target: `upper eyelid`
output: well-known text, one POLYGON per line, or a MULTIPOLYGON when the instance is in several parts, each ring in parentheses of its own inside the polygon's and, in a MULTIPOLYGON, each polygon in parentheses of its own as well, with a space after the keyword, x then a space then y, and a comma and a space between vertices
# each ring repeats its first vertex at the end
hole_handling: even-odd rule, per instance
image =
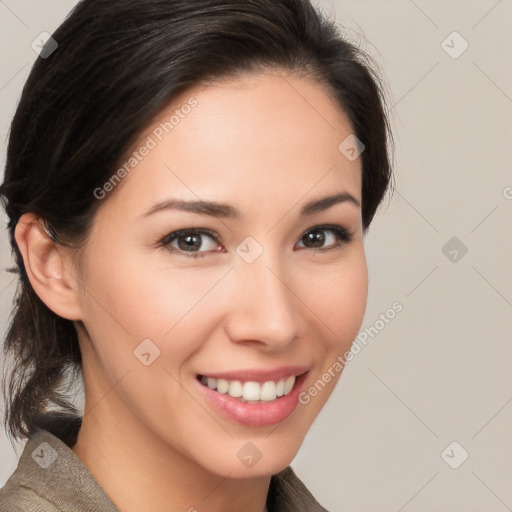
POLYGON ((185 228, 176 230, 164 236, 160 241, 164 242, 172 237, 174 239, 178 238, 181 235, 189 233, 199 233, 203 235, 205 234, 209 236, 217 242, 220 242, 221 238, 219 234, 212 230, 205 228, 185 228))

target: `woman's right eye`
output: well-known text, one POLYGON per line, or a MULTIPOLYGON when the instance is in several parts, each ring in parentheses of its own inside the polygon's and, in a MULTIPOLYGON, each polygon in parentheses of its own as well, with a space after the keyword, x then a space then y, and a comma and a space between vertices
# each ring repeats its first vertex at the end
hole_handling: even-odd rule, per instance
POLYGON ((185 229, 176 231, 167 235, 161 240, 159 245, 167 248, 170 252, 178 254, 186 257, 190 257, 194 258, 203 257, 209 252, 220 252, 212 248, 219 244, 219 237, 214 232, 203 229, 185 229), (214 243, 203 243, 204 237, 208 238, 214 243), (207 249, 202 251, 198 250, 206 247, 207 249))

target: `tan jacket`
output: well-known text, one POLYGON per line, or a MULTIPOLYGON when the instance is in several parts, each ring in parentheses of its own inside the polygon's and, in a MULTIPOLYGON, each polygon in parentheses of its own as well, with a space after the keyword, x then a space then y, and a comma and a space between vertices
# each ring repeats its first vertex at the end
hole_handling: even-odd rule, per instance
MULTIPOLYGON (((71 449, 60 439, 46 430, 41 430, 27 441, 17 467, 0 492, 0 512, 120 512, 116 506, 87 468, 71 449)), ((267 501, 268 512, 329 512, 318 503, 289 466, 278 474, 272 476, 267 501)))

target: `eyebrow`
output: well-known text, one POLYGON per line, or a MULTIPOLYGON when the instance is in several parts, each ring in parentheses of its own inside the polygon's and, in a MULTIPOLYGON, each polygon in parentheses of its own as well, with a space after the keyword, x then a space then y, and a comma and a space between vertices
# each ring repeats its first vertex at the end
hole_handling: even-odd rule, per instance
MULTIPOLYGON (((167 199, 156 204, 140 216, 145 218, 157 212, 170 209, 186 211, 202 215, 206 215, 218 218, 239 219, 242 217, 241 212, 236 208, 230 205, 211 201, 198 200, 190 201, 175 199, 167 199)), ((350 203, 361 208, 361 203, 351 194, 347 192, 341 192, 336 194, 317 199, 310 202, 303 206, 300 212, 300 216, 306 216, 326 210, 337 204, 344 203, 350 203)))

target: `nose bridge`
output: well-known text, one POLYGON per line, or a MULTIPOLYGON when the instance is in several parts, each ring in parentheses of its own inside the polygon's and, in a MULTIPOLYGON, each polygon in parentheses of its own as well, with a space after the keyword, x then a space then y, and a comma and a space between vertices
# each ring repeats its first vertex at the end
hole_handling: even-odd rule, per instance
POLYGON ((295 310, 297 302, 292 292, 293 288, 289 282, 289 273, 285 272, 281 257, 277 251, 266 249, 251 263, 242 260, 238 262, 234 273, 236 281, 236 302, 233 307, 231 326, 233 330, 232 334, 235 338, 256 340, 271 343, 287 343, 295 337, 297 328, 297 314, 295 310))

